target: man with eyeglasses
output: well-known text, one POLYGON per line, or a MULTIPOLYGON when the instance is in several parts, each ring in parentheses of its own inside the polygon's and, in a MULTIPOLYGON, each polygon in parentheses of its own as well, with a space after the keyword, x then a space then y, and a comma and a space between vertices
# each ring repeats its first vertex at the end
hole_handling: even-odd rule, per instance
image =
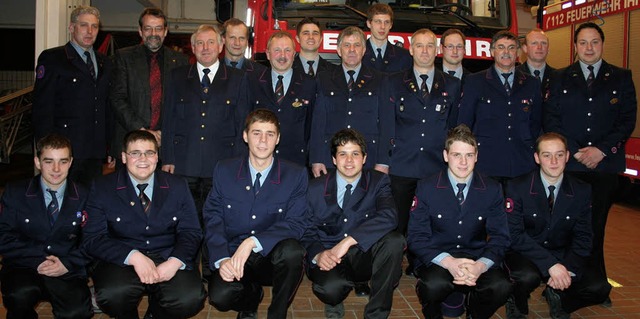
POLYGON ((198 265, 195 259, 202 239, 202 234, 193 200, 186 182, 181 178, 168 173, 156 170, 158 159, 158 144, 154 134, 143 130, 134 130, 125 135, 121 157, 125 166, 113 173, 95 180, 87 205, 88 216, 83 231, 82 248, 97 261, 92 277, 99 307, 112 318, 138 318, 138 304, 145 293, 149 296, 148 313, 155 318, 188 318, 194 316, 203 308, 205 293, 201 280, 198 265))
POLYGON ((526 62, 515 68, 535 77, 539 81, 541 82, 541 91, 543 98, 547 96, 550 89, 550 83, 551 75, 556 70, 545 62, 549 52, 549 39, 545 32, 540 29, 534 28, 527 33, 522 48, 527 57, 526 62))
MULTIPOLYGON (((113 108, 116 119, 114 134, 111 145, 111 156, 116 159, 120 158, 122 140, 127 132, 138 129, 147 130, 155 135, 157 142, 161 142, 164 97, 170 82, 171 72, 175 67, 188 64, 188 57, 162 44, 168 32, 167 19, 161 8, 146 8, 140 15, 138 32, 143 43, 121 49, 116 52, 114 78, 110 90, 110 102, 113 108)), ((117 161, 117 165, 122 165, 121 161, 117 161)))
POLYGON ((440 40, 442 56, 442 71, 461 80, 464 86, 465 77, 472 73, 462 66, 462 62, 464 58, 466 45, 466 36, 458 29, 451 28, 445 31, 441 36, 440 40))
POLYGON ((388 73, 392 73, 406 70, 411 68, 412 60, 408 50, 404 49, 400 43, 391 43, 388 39, 389 33, 393 25, 393 10, 387 3, 377 3, 370 6, 367 12, 367 27, 369 28, 371 36, 366 42, 366 47, 365 54, 362 61, 363 65, 373 68, 381 72, 388 73))
POLYGON ((289 32, 277 31, 272 34, 267 42, 267 48, 266 53, 271 67, 263 71, 247 74, 249 97, 253 108, 267 108, 277 114, 282 130, 282 136, 275 152, 282 158, 293 162, 304 167, 308 167, 308 144, 311 125, 311 119, 316 93, 316 82, 301 69, 291 69, 294 61, 295 45, 293 38, 289 32))
POLYGON ((332 69, 335 65, 321 57, 319 53, 319 49, 322 43, 322 32, 319 21, 312 17, 306 17, 298 23, 296 31, 296 40, 300 45, 300 51, 296 56, 293 63, 293 69, 302 69, 307 74, 315 78, 319 72, 323 72, 332 69))
POLYGON ((491 43, 491 52, 495 64, 486 70, 471 75, 466 78, 459 110, 458 123, 463 123, 471 128, 478 141, 479 156, 477 166, 478 170, 504 184, 509 179, 527 173, 536 167, 533 158, 535 142, 541 131, 542 101, 540 90, 540 82, 533 77, 515 68, 519 43, 517 37, 509 31, 500 31, 493 36, 491 43))
MULTIPOLYGON (((592 188, 592 216, 593 238, 592 262, 597 265, 600 277, 607 280, 604 255, 604 241, 607 218, 614 196, 618 190, 618 174, 625 170, 625 143, 633 132, 636 124, 637 105, 636 94, 631 71, 610 64, 603 59, 604 44, 605 36, 603 30, 592 21, 579 25, 574 32, 574 46, 579 60, 563 69, 557 71, 551 81, 550 94, 544 105, 545 117, 543 122, 545 131, 559 133, 566 137, 571 155, 566 169, 568 173, 590 184, 592 188)), ((603 305, 610 306, 611 302, 609 298, 603 305)))

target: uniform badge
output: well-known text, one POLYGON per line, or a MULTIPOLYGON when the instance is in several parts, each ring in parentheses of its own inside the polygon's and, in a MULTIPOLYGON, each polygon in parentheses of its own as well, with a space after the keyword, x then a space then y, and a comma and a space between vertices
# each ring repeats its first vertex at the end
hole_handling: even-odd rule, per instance
POLYGON ((208 92, 208 88, 203 88, 203 91, 206 95, 208 92))
POLYGON ((294 102, 292 104, 293 107, 296 108, 297 108, 303 105, 303 103, 296 98, 294 102))
POLYGON ((357 88, 360 88, 364 85, 365 81, 361 79, 357 86, 359 87, 357 88))
POLYGON ((410 212, 412 212, 417 208, 418 202, 417 196, 414 195, 414 197, 411 205, 410 212))
POLYGON ((399 111, 402 112, 404 111, 404 107, 405 108, 403 103, 401 103, 399 107, 399 111))
POLYGON ((619 100, 617 99, 619 98, 613 98, 610 100, 610 104, 617 104, 619 100))
POLYGON ((508 214, 509 213, 513 212, 514 206, 513 199, 509 198, 508 197, 505 201, 505 210, 508 214))
POLYGON ((442 108, 443 107, 439 104, 438 103, 435 107, 435 111, 438 112, 440 112, 442 108))
POLYGON ((43 65, 39 65, 37 69, 36 74, 37 79, 41 79, 44 77, 45 71, 45 67, 43 65))
POLYGON ((611 152, 614 154, 616 154, 618 149, 617 150, 617 146, 616 148, 615 146, 611 148, 611 152))
POLYGON ((83 227, 85 226, 88 220, 88 215, 86 211, 82 211, 81 215, 82 215, 81 225, 79 226, 83 227))
POLYGON ((529 107, 527 106, 526 106, 521 109, 525 112, 528 112, 529 111, 529 107))
POLYGON ((442 92, 442 96, 445 97, 449 96, 448 95, 448 93, 449 92, 446 91, 442 92))

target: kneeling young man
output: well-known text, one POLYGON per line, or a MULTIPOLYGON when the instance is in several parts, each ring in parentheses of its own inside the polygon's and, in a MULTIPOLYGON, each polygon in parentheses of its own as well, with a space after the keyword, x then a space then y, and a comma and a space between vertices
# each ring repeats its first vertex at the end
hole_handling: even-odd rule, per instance
POLYGON ((280 130, 278 118, 271 110, 258 109, 247 115, 243 137, 249 148, 249 156, 219 161, 214 170, 213 187, 204 205, 205 234, 211 263, 212 277, 209 283, 209 300, 219 311, 238 310, 238 318, 257 318, 257 308, 263 297, 263 285, 273 286, 271 303, 267 317, 271 319, 287 317, 287 310, 293 300, 303 275, 303 262, 305 251, 299 241, 308 226, 307 208, 305 198, 308 182, 308 174, 305 168, 274 156, 274 150, 280 139, 280 130))
POLYGON ((448 169, 422 180, 418 183, 413 211, 410 215, 407 238, 409 249, 417 257, 415 273, 419 279, 416 288, 425 318, 442 318, 441 303, 454 291, 465 293, 467 318, 488 318, 505 303, 511 291, 511 283, 507 275, 500 267, 506 249, 509 245, 509 233, 503 205, 503 194, 499 183, 473 171, 478 156, 476 140, 467 126, 459 125, 448 133, 443 154, 448 169))
POLYGON ((85 267, 89 261, 79 248, 82 228, 86 215, 84 210, 88 192, 79 184, 67 179, 72 160, 71 142, 64 136, 53 133, 39 140, 36 146, 35 166, 42 173, 33 178, 9 185, 5 188, 0 205, 0 254, 2 258, 2 267, 0 277, 4 305, 7 310, 6 319, 38 318, 34 308, 40 300, 49 300, 52 306, 53 314, 56 318, 91 318, 93 314, 85 267))
POLYGON ((186 318, 194 316, 203 308, 205 293, 197 266, 194 261, 202 239, 202 235, 193 199, 186 183, 182 178, 157 170, 158 146, 155 136, 147 131, 137 130, 128 133, 124 138, 122 160, 125 166, 113 173, 95 180, 87 203, 88 221, 84 229, 83 248, 98 261, 92 276, 94 283, 98 305, 109 316, 119 318, 138 318, 138 305, 145 292, 149 295, 149 312, 154 318, 186 318))
POLYGON ((513 297, 509 299, 506 309, 508 319, 525 318, 528 313, 528 296, 540 285, 541 280, 546 283, 544 294, 549 305, 551 318, 569 318, 571 312, 583 307, 602 303, 607 297, 611 288, 608 282, 600 276, 594 266, 586 263, 592 249, 591 206, 591 186, 563 172, 570 156, 566 140, 563 136, 556 133, 546 133, 538 138, 534 157, 540 168, 534 170, 528 174, 508 182, 505 192, 507 197, 506 208, 512 241, 511 250, 504 259, 514 285, 513 297))
POLYGON ((328 318, 341 318, 344 314, 344 307, 342 301, 346 298, 356 282, 371 281, 371 293, 364 311, 364 318, 387 318, 391 310, 393 293, 402 273, 401 265, 405 242, 402 235, 394 231, 397 225, 397 213, 391 192, 389 175, 373 170, 362 170, 367 157, 365 140, 361 134, 351 129, 344 129, 337 132, 331 140, 331 153, 337 170, 315 179, 310 182, 307 198, 310 206, 312 226, 303 239, 310 261, 308 276, 313 283, 313 293, 326 304, 325 313, 328 318))

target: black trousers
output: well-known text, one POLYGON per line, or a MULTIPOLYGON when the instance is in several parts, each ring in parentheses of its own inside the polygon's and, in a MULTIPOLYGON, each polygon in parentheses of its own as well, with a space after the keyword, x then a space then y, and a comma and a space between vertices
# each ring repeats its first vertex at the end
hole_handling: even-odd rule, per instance
POLYGON ((308 272, 308 276, 313 283, 312 288, 314 294, 323 302, 330 305, 337 305, 345 299, 353 288, 354 282, 371 281, 371 293, 367 304, 364 310, 364 318, 388 318, 392 307, 393 291, 398 284, 402 273, 401 267, 403 251, 405 247, 404 237, 399 233, 392 231, 383 237, 366 252, 353 245, 339 264, 330 271, 323 271, 316 267, 311 267, 308 272))
POLYGON ((15 268, 4 265, 0 271, 1 289, 3 297, 3 303, 7 310, 7 319, 27 319, 38 318, 35 306, 41 301, 45 300, 51 302, 54 318, 65 319, 69 318, 80 319, 92 318, 93 314, 90 291, 87 285, 87 278, 70 278, 62 279, 58 277, 51 277, 40 275, 33 269, 15 268))
POLYGON ((618 188, 618 179, 617 175, 612 173, 592 172, 570 172, 571 175, 591 185, 592 189, 592 218, 593 240, 591 256, 592 263, 595 265, 599 275, 606 281, 607 278, 604 255, 604 241, 606 224, 610 207, 612 206, 614 196, 618 188))
POLYGON ((263 256, 259 253, 252 252, 245 264, 243 277, 240 281, 226 282, 220 277, 219 270, 215 270, 209 282, 209 302, 220 311, 256 311, 263 297, 263 286, 272 286, 272 302, 268 309, 268 319, 287 318, 287 311, 303 278, 305 250, 297 240, 291 239, 285 239, 278 243, 268 255, 263 256))
MULTIPOLYGON (((431 264, 428 266, 421 266, 416 269, 416 274, 419 279, 416 285, 416 291, 422 307, 422 311, 425 318, 442 318, 441 303, 454 291, 463 292, 466 296, 465 304, 467 309, 467 314, 472 316, 475 319, 484 319, 489 318, 504 304, 511 293, 511 283, 505 271, 497 267, 493 267, 488 270, 479 277, 476 282, 476 286, 457 285, 453 283, 453 278, 449 271, 435 264, 431 264)), ((468 256, 455 256, 459 258, 468 256)))
POLYGON ((149 308, 154 318, 164 318, 168 319, 187 318, 194 316, 204 307, 205 293, 198 270, 179 270, 171 280, 150 285, 141 283, 137 274, 132 266, 122 266, 100 261, 97 265, 93 274, 93 278, 97 302, 100 308, 111 317, 119 318, 138 318, 138 306, 144 294, 148 294, 149 300, 149 308))
MULTIPOLYGON (((596 267, 588 263, 585 267, 579 277, 573 277, 572 282, 569 288, 563 291, 555 290, 560 297, 563 308, 568 314, 581 308, 602 303, 606 299, 609 294, 611 287, 606 279, 601 278, 596 267)), ((513 293, 516 305, 522 314, 528 314, 528 300, 530 293, 540 286, 541 281, 546 282, 549 277, 544 277, 535 264, 518 253, 512 252, 506 254, 505 261, 506 267, 510 277, 514 284, 513 293)))
POLYGON ((390 175, 391 187, 392 194, 395 202, 398 214, 398 222, 397 231, 403 235, 407 235, 406 234, 410 212, 414 199, 417 186, 418 178, 404 177, 400 176, 390 175))
MULTIPOLYGON (((188 176, 182 176, 187 182, 194 201, 200 224, 203 231, 204 231, 203 208, 204 203, 212 187, 212 178, 207 178, 188 176)), ((202 278, 211 278, 211 271, 209 265, 208 251, 206 247, 206 241, 203 240, 201 247, 195 260, 201 260, 202 278)))

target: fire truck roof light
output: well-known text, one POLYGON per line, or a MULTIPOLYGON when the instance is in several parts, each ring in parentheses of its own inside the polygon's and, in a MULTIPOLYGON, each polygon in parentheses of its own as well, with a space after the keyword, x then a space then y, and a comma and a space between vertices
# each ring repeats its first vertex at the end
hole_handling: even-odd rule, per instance
POLYGON ((624 173, 626 175, 636 176, 637 178, 638 174, 638 170, 634 170, 634 169, 627 168, 624 173))
POLYGON ((585 0, 576 0, 575 3, 575 5, 579 5, 584 3, 587 1, 585 0))
POLYGON ((568 2, 561 5, 562 9, 566 9, 571 7, 573 4, 572 2, 568 2))

